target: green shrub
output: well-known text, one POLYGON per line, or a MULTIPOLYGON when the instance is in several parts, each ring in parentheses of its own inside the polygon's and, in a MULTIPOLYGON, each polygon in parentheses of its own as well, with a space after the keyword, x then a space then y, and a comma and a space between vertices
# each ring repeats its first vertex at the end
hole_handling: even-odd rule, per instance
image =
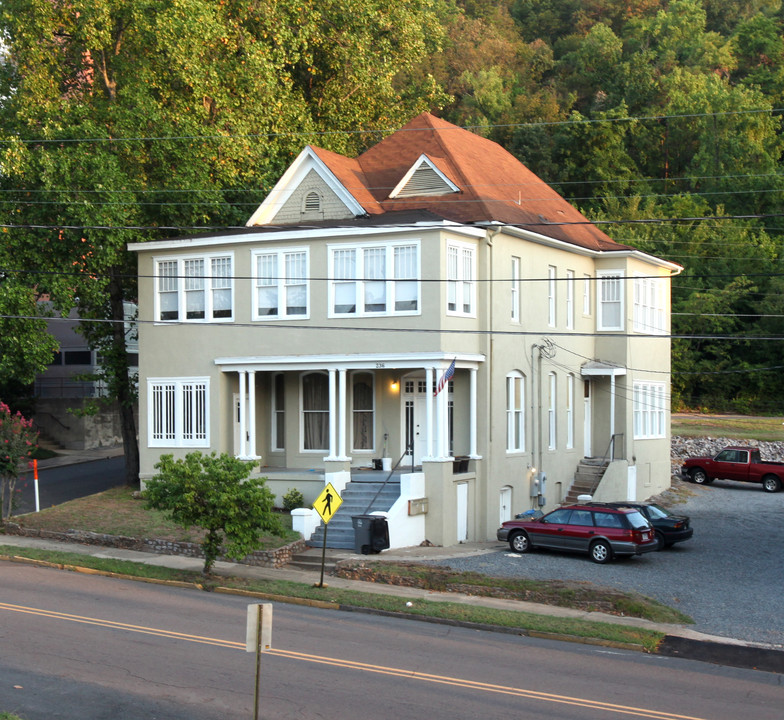
POLYGON ((294 509, 304 507, 304 496, 297 488, 291 488, 283 497, 283 506, 286 511, 290 512, 294 509))

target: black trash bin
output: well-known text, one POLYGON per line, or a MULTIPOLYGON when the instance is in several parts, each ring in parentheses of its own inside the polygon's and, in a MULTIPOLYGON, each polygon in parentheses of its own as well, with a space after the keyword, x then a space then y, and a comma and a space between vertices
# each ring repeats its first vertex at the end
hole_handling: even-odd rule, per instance
POLYGON ((390 547, 387 518, 377 515, 358 515, 352 517, 355 539, 355 552, 363 554, 379 553, 390 547))

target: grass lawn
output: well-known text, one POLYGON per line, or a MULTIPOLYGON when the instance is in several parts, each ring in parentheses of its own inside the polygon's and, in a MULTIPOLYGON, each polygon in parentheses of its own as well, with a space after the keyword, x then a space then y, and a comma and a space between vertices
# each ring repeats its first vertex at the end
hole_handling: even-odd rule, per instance
POLYGON ((742 440, 753 440, 771 442, 784 441, 784 416, 749 416, 725 414, 673 413, 671 419, 671 434, 688 437, 723 437, 742 440))
MULTIPOLYGON (((76 529, 91 532, 139 538, 155 538, 175 542, 201 542, 204 533, 198 528, 184 528, 168 520, 162 512, 146 508, 143 500, 135 498, 132 490, 126 487, 117 487, 97 494, 74 500, 34 513, 14 517, 14 521, 25 527, 61 532, 76 529)), ((291 531, 291 516, 287 513, 282 513, 281 518, 288 533, 282 538, 272 536, 263 538, 261 549, 269 549, 290 543, 299 538, 299 534, 291 531)))

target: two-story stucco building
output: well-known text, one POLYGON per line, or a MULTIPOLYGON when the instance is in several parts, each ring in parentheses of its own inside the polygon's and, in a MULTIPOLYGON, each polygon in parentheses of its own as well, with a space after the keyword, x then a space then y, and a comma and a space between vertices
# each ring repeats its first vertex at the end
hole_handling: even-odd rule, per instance
POLYGON ((552 508, 564 501, 585 458, 604 458, 596 499, 645 499, 669 486, 670 278, 680 267, 615 242, 499 145, 425 113, 354 159, 310 146, 304 149, 242 230, 133 245, 139 270, 140 438, 142 480, 151 476, 160 454, 217 451, 255 460, 278 497, 296 485, 311 504, 329 480, 342 493, 351 481, 387 478, 378 465, 393 467, 396 501, 388 511, 392 546, 492 539, 500 522, 533 507, 552 508))

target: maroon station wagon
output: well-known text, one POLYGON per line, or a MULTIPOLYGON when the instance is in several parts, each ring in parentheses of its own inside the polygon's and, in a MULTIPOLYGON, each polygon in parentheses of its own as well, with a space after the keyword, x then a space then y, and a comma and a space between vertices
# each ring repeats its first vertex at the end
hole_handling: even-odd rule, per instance
POLYGON ((615 506, 592 503, 588 505, 574 505, 562 507, 536 519, 516 519, 504 522, 497 532, 498 540, 509 543, 512 550, 519 553, 525 553, 537 547, 587 553, 595 563, 608 563, 614 556, 632 556, 656 550, 658 546, 653 529, 648 520, 636 509, 619 504, 615 506))

